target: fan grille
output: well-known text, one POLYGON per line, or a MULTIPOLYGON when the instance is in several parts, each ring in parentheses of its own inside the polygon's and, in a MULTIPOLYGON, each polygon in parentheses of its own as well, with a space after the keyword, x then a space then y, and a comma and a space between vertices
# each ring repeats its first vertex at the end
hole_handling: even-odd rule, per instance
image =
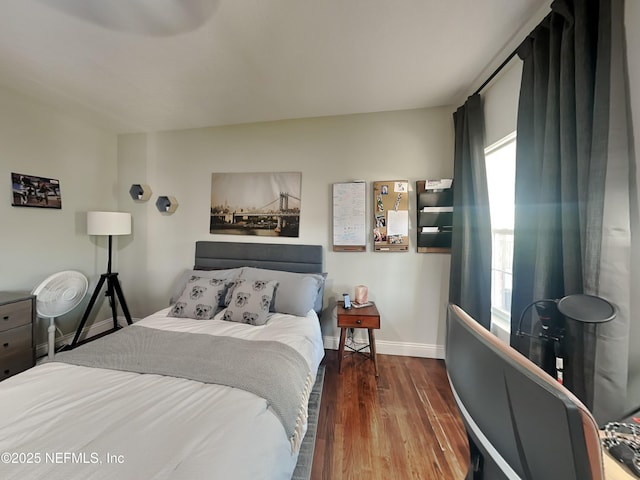
POLYGON ((87 292, 88 284, 87 278, 81 273, 76 271, 64 271, 53 275, 44 280, 33 292, 36 296, 36 309, 39 316, 47 318, 54 318, 62 315, 70 311, 78 305, 82 300, 87 292))

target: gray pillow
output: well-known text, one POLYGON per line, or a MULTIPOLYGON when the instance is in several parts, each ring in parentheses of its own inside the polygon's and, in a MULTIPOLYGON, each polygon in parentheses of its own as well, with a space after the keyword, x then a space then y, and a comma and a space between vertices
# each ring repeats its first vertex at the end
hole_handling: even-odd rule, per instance
POLYGON ((243 284, 248 280, 245 279, 236 279, 229 283, 229 287, 226 292, 222 307, 225 307, 229 305, 232 299, 233 293, 236 287, 238 287, 243 284))
POLYGON ((312 309, 320 311, 322 307, 322 297, 324 285, 324 276, 320 274, 300 273, 254 268, 253 267, 244 267, 240 275, 240 279, 262 279, 277 280, 278 286, 274 299, 272 310, 276 312, 304 316, 312 309))
POLYGON ((210 319, 218 312, 220 303, 224 298, 229 282, 221 279, 196 277, 192 276, 188 281, 182 293, 167 315, 173 317, 186 318, 190 318, 202 320, 210 319))
MULTIPOLYGON (((242 269, 240 268, 233 268, 235 269, 213 270, 188 270, 183 273, 175 284, 169 303, 172 305, 176 302, 183 292, 188 281, 191 277, 210 278, 228 280, 232 280, 238 278, 242 269)), ((219 306, 225 306, 222 302, 219 306)))
POLYGON ((270 305, 275 291, 278 286, 278 281, 252 280, 245 280, 247 281, 237 283, 233 289, 229 305, 223 313, 222 320, 249 324, 258 326, 265 324, 268 318, 270 305))

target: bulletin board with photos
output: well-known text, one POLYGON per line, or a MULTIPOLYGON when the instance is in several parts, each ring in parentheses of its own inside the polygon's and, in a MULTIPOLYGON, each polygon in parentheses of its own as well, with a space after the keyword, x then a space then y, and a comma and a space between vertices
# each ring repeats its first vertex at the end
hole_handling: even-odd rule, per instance
POLYGON ((382 252, 397 252, 408 251, 409 243, 409 184, 407 180, 373 181, 373 204, 374 220, 373 224, 374 250, 382 252))

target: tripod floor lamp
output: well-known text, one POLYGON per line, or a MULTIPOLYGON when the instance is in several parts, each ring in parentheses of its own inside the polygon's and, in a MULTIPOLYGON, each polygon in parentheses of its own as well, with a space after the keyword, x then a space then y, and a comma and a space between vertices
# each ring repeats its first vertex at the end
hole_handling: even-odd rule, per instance
POLYGON ((92 309, 105 283, 107 288, 105 294, 109 299, 113 320, 113 328, 99 335, 100 336, 113 332, 119 328, 117 321, 117 300, 120 304, 128 325, 133 323, 118 278, 118 273, 112 272, 112 236, 117 235, 131 235, 131 217, 130 213, 93 211, 87 213, 87 235, 108 236, 108 259, 107 272, 102 274, 88 304, 87 308, 78 327, 73 340, 69 347, 73 348, 96 337, 78 341, 92 309))

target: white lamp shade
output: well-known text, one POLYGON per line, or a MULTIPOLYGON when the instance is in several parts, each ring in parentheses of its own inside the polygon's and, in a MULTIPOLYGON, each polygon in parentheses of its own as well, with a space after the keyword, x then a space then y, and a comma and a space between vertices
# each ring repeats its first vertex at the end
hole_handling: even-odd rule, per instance
POLYGON ((110 212, 95 211, 91 212, 87 212, 87 235, 127 235, 131 234, 131 214, 123 212, 110 212))

